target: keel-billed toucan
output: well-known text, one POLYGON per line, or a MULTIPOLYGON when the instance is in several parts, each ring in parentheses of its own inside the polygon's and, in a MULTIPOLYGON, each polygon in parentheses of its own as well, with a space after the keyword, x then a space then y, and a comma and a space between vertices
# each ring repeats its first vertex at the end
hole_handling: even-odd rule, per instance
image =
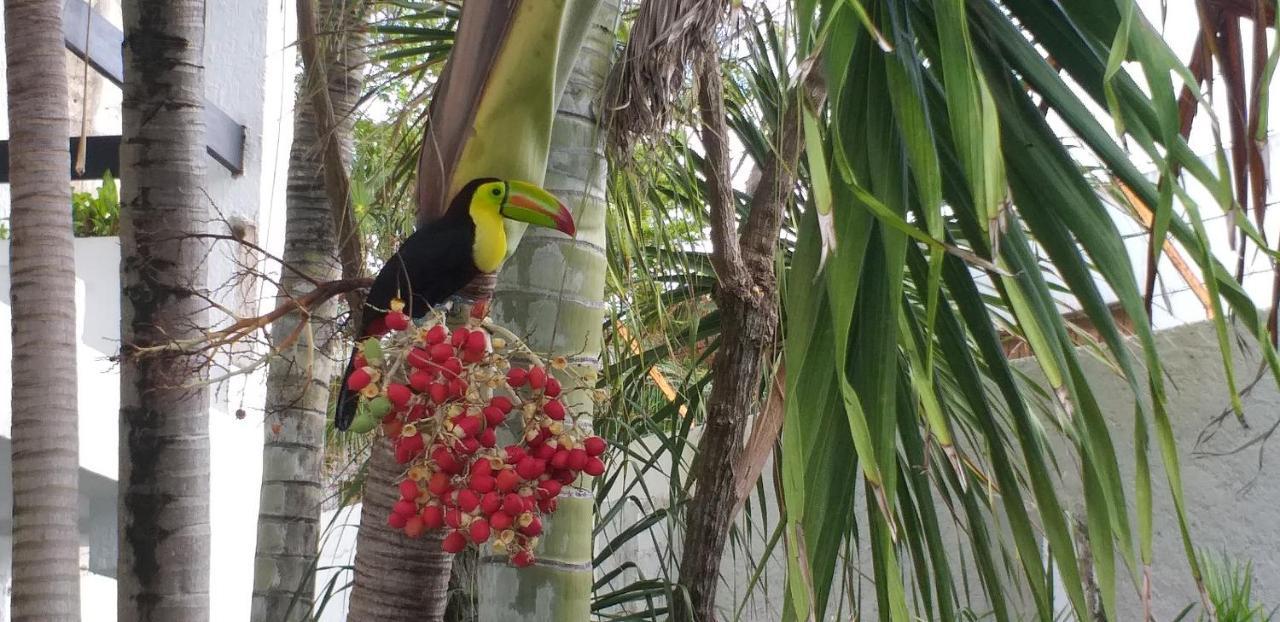
MULTIPOLYGON (((482 178, 468 182, 453 199, 443 217, 420 228, 406 239, 377 275, 367 295, 358 337, 377 336, 386 332, 384 318, 394 298, 404 302, 404 313, 419 319, 433 307, 446 301, 480 274, 495 272, 505 257, 507 248, 503 218, 558 230, 571 236, 575 235, 575 224, 569 210, 549 192, 527 182, 482 178)), ((354 351, 342 379, 336 406, 335 423, 339 430, 346 430, 357 413, 358 396, 348 390, 345 380, 353 371, 356 355, 354 351)))

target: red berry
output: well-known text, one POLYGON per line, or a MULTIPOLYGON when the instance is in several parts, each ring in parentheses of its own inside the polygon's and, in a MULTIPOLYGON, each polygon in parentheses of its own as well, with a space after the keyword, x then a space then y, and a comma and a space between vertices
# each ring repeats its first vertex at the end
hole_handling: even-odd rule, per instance
POLYGON ((431 383, 434 379, 434 375, 424 370, 417 370, 412 373, 409 378, 409 383, 413 390, 420 393, 424 393, 428 391, 431 383))
POLYGON ((469 513, 476 509, 479 504, 480 498, 478 494, 472 490, 463 488, 457 492, 457 506, 462 512, 469 513))
POLYGON ((477 439, 481 446, 488 448, 495 447, 497 442, 495 429, 491 427, 485 429, 478 435, 477 439))
POLYGON ((561 393, 562 389, 561 385, 557 379, 553 377, 548 377, 545 384, 544 393, 545 397, 553 398, 558 397, 561 393))
POLYGON ((484 518, 479 518, 472 521, 469 527, 469 530, 472 541, 478 544, 486 542, 489 538, 490 534, 490 526, 484 518))
POLYGON ((594 477, 600 476, 605 470, 605 466, 602 460, 597 457, 590 457, 587 462, 583 470, 587 474, 594 477))
POLYGON ((499 409, 504 414, 508 413, 512 410, 513 405, 510 399, 504 396, 494 396, 490 402, 490 406, 499 409))
POLYGON ((425 526, 430 529, 435 529, 444 525, 444 513, 440 506, 432 505, 427 505, 422 512, 422 519, 425 526))
POLYGON ((425 369, 429 368, 431 364, 431 360, 429 351, 420 347, 413 347, 406 356, 406 360, 410 366, 416 369, 425 369))
POLYGON ((411 323, 408 315, 398 311, 391 311, 385 315, 385 323, 390 330, 400 331, 407 329, 411 323))
POLYGON ((508 493, 503 500, 502 510, 509 515, 515 516, 524 511, 524 503, 520 495, 513 493, 508 493))
POLYGON ((604 453, 607 448, 606 442, 600 436, 590 436, 582 442, 585 450, 589 456, 598 456, 604 453))
POLYGON ((510 445, 505 448, 506 460, 507 464, 513 464, 517 463, 527 455, 523 448, 518 445, 510 445))
POLYGON ((555 453, 549 460, 549 463, 552 468, 558 470, 567 468, 570 451, 563 449, 559 449, 555 453))
POLYGON ((470 455, 475 453, 481 447, 479 440, 473 437, 469 437, 460 440, 457 449, 461 454, 470 455))
POLYGON ((455 347, 461 347, 465 345, 468 339, 469 331, 464 327, 461 326, 454 329, 450 337, 450 343, 455 347))
POLYGON ((535 390, 539 390, 544 388, 547 380, 547 374, 545 369, 541 367, 532 367, 528 373, 528 381, 531 388, 535 390))
POLYGON ((401 436, 400 445, 406 448, 410 455, 411 456, 415 456, 424 449, 424 441, 421 434, 415 434, 408 436, 401 436))
POLYGON ((417 507, 414 502, 406 500, 400 500, 393 505, 392 512, 399 515, 406 517, 417 513, 417 507))
POLYGON ((493 491, 496 485, 495 478, 489 475, 481 475, 473 474, 470 479, 470 488, 478 493, 483 494, 493 491))
POLYGON ((558 421, 565 419, 565 409, 562 403, 557 400, 553 400, 546 403, 543 407, 543 411, 550 419, 558 421))
POLYGON ((428 389, 429 396, 434 403, 439 404, 445 402, 449 396, 449 390, 447 385, 437 382, 430 385, 428 389))
POLYGON ((405 527, 407 521, 407 517, 393 512, 388 517, 388 525, 392 528, 397 530, 402 529, 405 527))
POLYGON ((539 510, 545 514, 554 513, 558 505, 558 499, 553 497, 551 498, 547 498, 541 499, 538 503, 539 510))
POLYGON ((354 361, 352 366, 354 369, 358 369, 363 368, 368 366, 368 361, 362 353, 356 353, 354 357, 354 361))
POLYGON ((551 436, 550 431, 544 427, 538 430, 538 434, 533 438, 526 441, 528 445, 536 447, 543 444, 551 436))
POLYGON ((572 484, 576 479, 576 474, 571 470, 566 469, 557 471, 553 474, 553 478, 561 483, 561 484, 568 485, 572 484))
POLYGON ((535 448, 532 455, 538 459, 546 461, 551 459, 557 452, 556 448, 548 444, 542 444, 535 448))
POLYGON ((457 528, 461 526, 462 518, 462 512, 457 508, 451 508, 446 511, 444 515, 445 524, 450 527, 457 528))
POLYGON ((504 469, 498 473, 495 479, 496 488, 500 491, 504 492, 508 492, 515 489, 521 483, 520 478, 514 470, 510 469, 504 469))
POLYGON ((405 464, 414 458, 413 454, 406 445, 398 442, 395 446, 395 458, 398 464, 405 464))
POLYGON ((568 462, 568 465, 571 470, 580 471, 584 469, 589 459, 587 452, 584 449, 576 448, 571 450, 568 462))
POLYGON ((438 467, 446 473, 455 474, 460 471, 461 466, 449 449, 443 446, 438 446, 433 451, 431 457, 438 467))
POLYGON ((464 350, 462 354, 462 360, 467 363, 476 363, 484 359, 485 353, 483 350, 478 351, 468 350, 464 350))
POLYGON ((456 377, 461 375, 463 366, 462 361, 455 357, 451 357, 442 363, 443 370, 446 377, 456 377))
POLYGON ((465 437, 473 437, 480 431, 483 426, 483 422, 481 418, 477 416, 462 416, 455 421, 455 425, 458 427, 465 437))
POLYGON ((443 325, 438 324, 431 327, 427 332, 425 336, 425 340, 428 345, 436 345, 444 342, 447 337, 447 331, 443 325))
POLYGON ((533 537, 540 535, 542 532, 542 525, 540 519, 536 516, 534 516, 528 525, 520 529, 519 531, 526 536, 533 537))
POLYGON ((354 370, 347 379, 347 388, 352 391, 356 392, 360 391, 369 385, 372 381, 372 377, 366 368, 362 367, 354 370))
POLYGON ((449 381, 449 392, 452 397, 457 398, 461 398, 465 396, 468 386, 466 381, 459 378, 454 378, 449 381))
POLYGON ((420 490, 416 481, 407 479, 401 482, 399 486, 401 497, 405 500, 412 501, 416 499, 420 493, 420 490))
POLYGON ((536 507, 536 499, 532 496, 523 496, 522 499, 524 506, 525 512, 532 513, 536 507))
POLYGON ((552 479, 548 479, 539 483, 538 487, 541 494, 547 498, 553 498, 559 495, 562 488, 562 484, 556 480, 552 479))
POLYGON ((461 531, 451 531, 443 540, 442 547, 445 552, 455 554, 461 552, 466 548, 467 544, 466 538, 461 531))
POLYGON ((487 515, 492 515, 500 510, 503 499, 499 493, 490 491, 492 492, 485 493, 480 502, 480 508, 483 513, 487 515))
POLYGON ((426 528, 424 522, 420 516, 415 515, 407 519, 404 526, 404 532, 406 536, 412 539, 415 539, 421 536, 424 532, 426 528))
POLYGON ((516 465, 517 474, 526 480, 533 481, 539 478, 545 471, 546 466, 545 461, 532 457, 526 457, 516 465))
POLYGON ((388 328, 386 324, 385 316, 380 316, 374 318, 369 324, 365 332, 367 336, 375 336, 380 337, 384 335, 388 332, 388 328))
POLYGON ((412 396, 412 392, 410 387, 400 384, 391 384, 387 386, 387 397, 396 407, 402 407, 406 405, 412 396))
POLYGON ((513 367, 508 371, 507 378, 508 385, 514 388, 518 388, 524 385, 528 378, 528 374, 524 369, 513 367))
POLYGON ((465 344, 462 346, 465 351, 483 353, 487 345, 486 337, 484 332, 478 330, 470 333, 467 337, 465 344))
POLYGON ((530 566, 535 562, 535 558, 532 552, 527 550, 522 550, 512 556, 511 561, 514 566, 522 568, 530 566))
POLYGON ((511 516, 502 511, 495 511, 490 515, 489 523, 492 528, 493 529, 501 531, 511 527, 514 521, 511 516))
POLYGON ((429 354, 432 361, 437 364, 442 364, 447 360, 453 356, 454 350, 450 345, 444 343, 440 343, 432 346, 429 350, 429 354))
POLYGON ((452 488, 449 476, 445 473, 441 472, 436 472, 430 479, 428 485, 428 490, 438 497, 444 497, 452 488))

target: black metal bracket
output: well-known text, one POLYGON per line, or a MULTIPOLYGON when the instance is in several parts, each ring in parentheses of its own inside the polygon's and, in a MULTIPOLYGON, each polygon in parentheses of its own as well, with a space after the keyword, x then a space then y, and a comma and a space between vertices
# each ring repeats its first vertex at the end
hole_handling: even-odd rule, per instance
MULTIPOLYGON (((84 0, 65 0, 63 14, 63 30, 66 47, 77 56, 85 60, 98 72, 118 86, 123 85, 124 75, 123 55, 124 34, 103 17, 95 13, 84 0), (88 45, 86 46, 86 23, 88 23, 88 45)), ((206 140, 208 153, 232 173, 238 175, 243 173, 243 154, 245 139, 245 127, 237 122, 215 105, 205 99, 203 110, 206 127, 206 140)))
MULTIPOLYGON (((83 0, 65 0, 63 12, 63 36, 67 49, 85 61, 97 72, 117 86, 122 86, 124 78, 123 48, 124 34, 83 0)), ((205 99, 203 113, 206 129, 206 145, 209 155, 235 176, 243 173, 245 135, 247 129, 215 105, 205 99)), ((107 169, 118 176, 120 136, 93 136, 88 138, 85 175, 73 176, 78 179, 99 179, 107 169)), ((9 182, 8 141, 0 141, 0 184, 9 182)), ((71 153, 75 150, 75 137, 71 141, 71 153)))

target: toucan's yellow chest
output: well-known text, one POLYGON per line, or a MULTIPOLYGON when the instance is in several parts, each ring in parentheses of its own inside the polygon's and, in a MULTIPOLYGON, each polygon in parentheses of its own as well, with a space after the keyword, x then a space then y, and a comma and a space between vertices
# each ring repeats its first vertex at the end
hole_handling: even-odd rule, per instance
POLYGON ((497 210, 481 209, 472 209, 471 214, 475 227, 475 237, 472 248, 474 265, 482 272, 487 273, 495 272, 500 266, 506 254, 506 238, 504 225, 502 217, 497 210))

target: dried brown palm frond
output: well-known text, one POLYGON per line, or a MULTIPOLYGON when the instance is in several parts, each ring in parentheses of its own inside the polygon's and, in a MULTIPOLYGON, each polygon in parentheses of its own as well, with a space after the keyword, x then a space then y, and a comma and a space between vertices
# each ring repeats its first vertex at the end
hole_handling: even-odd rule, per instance
POLYGON ((615 65, 606 94, 607 121, 609 146, 615 153, 624 154, 632 144, 663 129, 672 118, 676 101, 684 90, 688 70, 715 50, 714 42, 717 29, 729 6, 728 0, 645 0, 640 6, 622 57, 615 65))

